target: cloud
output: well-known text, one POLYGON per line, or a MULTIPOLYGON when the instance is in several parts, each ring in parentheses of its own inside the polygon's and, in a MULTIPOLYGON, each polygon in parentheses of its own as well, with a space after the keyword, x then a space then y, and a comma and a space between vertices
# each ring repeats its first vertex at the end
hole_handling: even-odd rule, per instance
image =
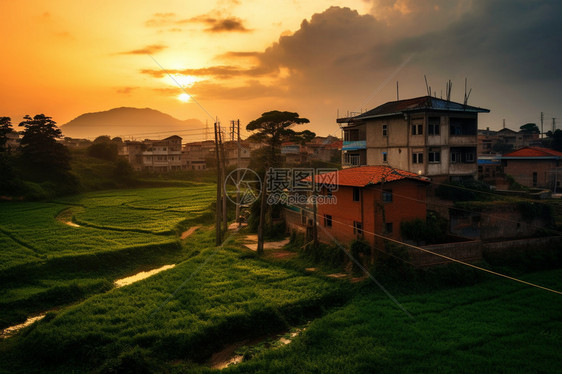
POLYGON ((243 76, 243 77, 254 76, 262 76, 272 73, 263 67, 245 68, 234 66, 213 66, 208 68, 186 69, 171 69, 166 72, 162 70, 150 69, 144 69, 140 72, 158 78, 164 77, 168 74, 176 74, 198 76, 210 76, 217 79, 225 79, 243 76))
MULTIPOLYGON (((336 108, 355 110, 368 97, 372 99, 366 105, 374 106, 396 98, 395 80, 400 80, 400 98, 425 95, 423 75, 427 74, 431 84, 453 79, 453 100, 462 97, 461 87, 466 76, 474 90, 471 98, 472 104, 492 109, 492 115, 523 118, 526 111, 559 112, 562 82, 562 48, 562 33, 558 25, 562 10, 562 3, 557 0, 543 0, 531 2, 524 0, 460 0, 455 2, 447 0, 373 0, 372 14, 361 14, 348 8, 332 7, 303 21, 299 29, 289 35, 283 35, 262 52, 243 52, 230 51, 217 55, 216 59, 226 63, 204 68, 177 70, 170 73, 210 77, 204 82, 197 82, 189 90, 199 97, 207 99, 242 100, 239 105, 255 108, 271 103, 262 98, 277 97, 277 102, 301 112, 315 122, 334 124, 336 108), (403 70, 396 69, 404 63, 403 70)), ((200 16, 198 21, 212 26, 217 18, 200 16)), ((143 70, 143 74, 162 78, 163 71, 143 70)))
POLYGON ((116 91, 117 93, 126 95, 130 95, 134 90, 138 89, 138 87, 134 87, 128 86, 129 87, 125 87, 117 88, 116 91))
POLYGON ((154 54, 159 52, 169 47, 159 44, 155 44, 157 45, 150 45, 143 48, 124 52, 120 52, 119 54, 130 55, 151 54, 154 54))
POLYGON ((152 18, 146 21, 145 24, 148 27, 161 27, 168 26, 175 23, 174 19, 177 15, 174 13, 156 13, 154 14, 153 14, 152 18))
POLYGON ((178 19, 177 14, 173 13, 159 13, 153 14, 152 18, 146 21, 145 24, 148 27, 167 28, 167 31, 182 31, 177 26, 193 23, 202 23, 207 25, 209 27, 205 31, 210 33, 231 32, 249 32, 253 31, 245 27, 244 21, 239 18, 231 16, 227 17, 220 16, 221 12, 217 11, 218 16, 202 15, 185 19, 178 19))
POLYGON ((205 31, 214 33, 223 32, 250 32, 251 30, 247 29, 243 24, 242 20, 236 17, 217 18, 204 15, 185 20, 179 21, 183 23, 188 22, 197 22, 207 24, 209 27, 205 31))

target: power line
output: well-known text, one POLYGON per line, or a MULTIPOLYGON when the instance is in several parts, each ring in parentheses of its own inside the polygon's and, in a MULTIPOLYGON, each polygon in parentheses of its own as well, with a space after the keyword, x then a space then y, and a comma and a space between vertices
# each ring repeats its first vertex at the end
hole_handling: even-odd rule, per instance
MULTIPOLYGON (((413 245, 403 242, 372 232, 362 229, 361 231, 370 235, 392 242, 427 253, 443 258, 449 261, 455 262, 460 264, 466 266, 498 276, 530 286, 544 290, 550 292, 562 295, 562 292, 542 286, 519 279, 487 269, 444 255, 413 245)), ((352 226, 339 221, 332 218, 332 221, 351 228, 352 226)), ((300 208, 306 211, 311 212, 310 210, 305 208, 300 208)))

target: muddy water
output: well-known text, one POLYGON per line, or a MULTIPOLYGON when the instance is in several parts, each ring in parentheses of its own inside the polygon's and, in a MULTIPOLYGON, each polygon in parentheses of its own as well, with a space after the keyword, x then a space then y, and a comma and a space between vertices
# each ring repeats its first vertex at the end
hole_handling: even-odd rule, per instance
POLYGON ((117 288, 124 286, 129 285, 133 283, 147 278, 158 273, 175 267, 175 263, 170 265, 165 265, 159 268, 144 272, 140 272, 132 276, 116 280, 114 283, 117 288))
POLYGON ((297 329, 290 333, 288 332, 280 334, 276 334, 251 340, 245 340, 229 345, 219 352, 214 353, 208 363, 211 368, 221 370, 232 365, 235 365, 244 361, 244 356, 240 354, 236 353, 236 351, 245 346, 250 347, 256 346, 264 342, 269 342, 270 349, 274 349, 284 345, 290 344, 294 338, 300 334, 305 328, 297 329))
POLYGON ((20 330, 32 324, 37 321, 41 320, 45 317, 46 313, 41 314, 36 316, 30 317, 23 323, 9 327, 3 330, 0 334, 0 338, 7 338, 15 334, 20 330))

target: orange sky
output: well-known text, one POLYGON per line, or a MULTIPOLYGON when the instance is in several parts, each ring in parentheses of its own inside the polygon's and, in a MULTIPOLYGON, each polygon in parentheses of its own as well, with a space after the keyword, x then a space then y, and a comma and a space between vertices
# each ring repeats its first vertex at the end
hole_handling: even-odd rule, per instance
MULTIPOLYGON (((276 109, 295 111, 311 120, 310 128, 320 134, 340 134, 335 121, 338 112, 367 109, 396 98, 396 80, 400 81, 400 98, 425 95, 423 75, 427 74, 438 96, 447 79, 453 79, 453 100, 462 101, 465 76, 473 90, 469 104, 491 109, 493 113, 481 118, 481 126, 499 127, 504 117, 513 129, 526 122, 537 122, 542 109, 549 122, 560 113, 560 74, 546 62, 541 62, 531 71, 530 64, 513 54, 516 49, 527 49, 521 36, 545 23, 544 17, 558 17, 560 8, 555 1, 544 1, 545 5, 528 10, 522 1, 498 1, 494 7, 478 0, 314 0, 300 1, 232 0, 203 1, 61 0, 23 0, 0 2, 0 37, 3 57, 0 61, 0 116, 11 116, 16 124, 26 114, 45 113, 61 125, 81 114, 125 106, 154 108, 181 119, 194 118, 211 121, 216 115, 223 122, 238 118, 245 124, 265 111, 276 109), (182 92, 162 71, 158 64, 173 73, 206 110, 191 101, 183 102, 177 98, 182 92), (502 4, 511 12, 519 11, 527 17, 525 22, 513 23, 514 14, 507 14, 502 4), (475 50, 463 57, 463 49, 453 53, 463 43, 475 50), (501 55, 494 44, 511 48, 501 55), (493 27, 494 39, 485 27, 493 27), (468 20, 474 20, 474 33, 468 20)), ((530 45, 531 53, 541 53, 558 63, 559 32, 550 29, 551 39, 530 45)))

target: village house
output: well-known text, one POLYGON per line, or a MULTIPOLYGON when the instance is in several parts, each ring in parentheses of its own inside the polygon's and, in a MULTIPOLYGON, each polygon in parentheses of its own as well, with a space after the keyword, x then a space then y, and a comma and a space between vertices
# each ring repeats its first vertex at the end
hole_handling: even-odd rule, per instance
MULTIPOLYGON (((184 144, 182 151, 182 163, 185 169, 190 170, 204 170, 208 168, 207 162, 215 157, 215 143, 211 139, 206 141, 193 142, 184 144)), ((216 167, 213 164, 212 167, 216 167)))
POLYGON ((466 105, 429 96, 389 102, 361 114, 338 119, 343 131, 342 163, 343 167, 367 165, 387 165, 420 175, 431 177, 436 180, 458 179, 477 176, 477 143, 478 113, 489 113, 488 109, 466 105))
POLYGON ((505 154, 501 157, 504 173, 513 177, 516 182, 524 186, 549 189, 553 191, 559 190, 562 177, 561 163, 562 157, 562 153, 551 149, 539 147, 525 147, 505 154))
POLYGON ((119 155, 124 158, 130 163, 134 170, 152 172, 165 172, 182 170, 181 151, 181 146, 182 138, 176 135, 174 135, 161 140, 151 140, 147 139, 141 142, 135 141, 125 141, 122 148, 119 151, 119 155))
MULTIPOLYGON (((429 181, 414 173, 385 166, 360 166, 318 175, 314 178, 317 186, 322 186, 320 193, 324 198, 316 205, 318 224, 323 227, 318 230, 319 241, 330 243, 334 239, 346 245, 357 239, 364 239, 376 249, 384 250, 383 240, 374 234, 381 235, 402 241, 401 222, 419 219, 426 221, 426 189, 429 181)), ((301 232, 306 232, 307 228, 312 226, 312 208, 308 206, 288 209, 285 216, 288 227, 301 232)))
POLYGON ((527 132, 522 130, 517 132, 508 128, 504 128, 498 131, 493 131, 488 128, 485 130, 478 130, 478 155, 492 155, 501 154, 525 147, 532 146, 536 146, 540 145, 540 134, 527 132))

